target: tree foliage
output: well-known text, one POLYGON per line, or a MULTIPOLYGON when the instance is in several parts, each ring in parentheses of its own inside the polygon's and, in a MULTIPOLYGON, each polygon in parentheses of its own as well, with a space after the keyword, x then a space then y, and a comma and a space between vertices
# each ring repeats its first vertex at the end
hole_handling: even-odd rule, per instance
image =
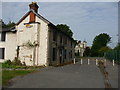
POLYGON ((70 37, 72 38, 73 34, 72 29, 71 31, 70 27, 65 24, 59 24, 58 23, 57 28, 66 34, 70 37))
POLYGON ((118 43, 116 47, 115 46, 114 50, 120 50, 120 43, 118 43))
POLYGON ((15 23, 10 21, 8 22, 10 23, 6 24, 2 21, 1 20, 2 28, 10 28, 15 26, 15 23))
POLYGON ((108 34, 105 33, 102 33, 95 37, 93 41, 93 44, 91 49, 91 56, 101 56, 101 55, 99 55, 99 50, 102 49, 102 48, 105 49, 105 46, 107 48, 107 44, 111 41, 111 37, 108 34), (104 47, 104 48, 103 47, 104 47))
POLYGON ((104 52, 106 52, 110 50, 113 50, 109 47, 105 46, 105 47, 100 48, 98 52, 100 54, 98 55, 102 57, 103 55, 104 57, 104 52))
POLYGON ((89 47, 86 47, 84 52, 83 55, 86 56, 90 56, 91 50, 89 47))

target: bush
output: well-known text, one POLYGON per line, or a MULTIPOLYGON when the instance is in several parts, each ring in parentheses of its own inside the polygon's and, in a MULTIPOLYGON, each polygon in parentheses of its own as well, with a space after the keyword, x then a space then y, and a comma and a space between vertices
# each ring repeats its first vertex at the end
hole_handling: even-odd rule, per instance
POLYGON ((9 60, 8 60, 4 62, 4 64, 9 65, 11 65, 13 63, 9 60))
POLYGON ((13 61, 9 60, 8 60, 3 63, 2 64, 2 68, 27 68, 25 67, 20 67, 22 66, 26 66, 25 62, 23 62, 23 65, 20 60, 18 60, 15 56, 15 59, 13 61))
POLYGON ((14 66, 10 60, 8 60, 3 63, 2 64, 2 68, 15 68, 15 64, 14 66))
POLYGON ((26 66, 26 63, 24 61, 22 65, 25 66, 26 66))
POLYGON ((17 65, 22 66, 22 64, 20 60, 16 57, 15 58, 12 63, 14 64, 12 65, 17 65))

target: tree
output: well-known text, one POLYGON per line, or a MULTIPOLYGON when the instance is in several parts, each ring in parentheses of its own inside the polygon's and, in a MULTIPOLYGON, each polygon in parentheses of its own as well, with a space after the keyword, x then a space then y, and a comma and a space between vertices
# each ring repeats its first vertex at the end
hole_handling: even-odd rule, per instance
POLYGON ((86 47, 84 52, 83 55, 86 56, 90 56, 90 53, 91 51, 89 47, 86 47))
POLYGON ((10 23, 6 24, 2 21, 2 28, 10 28, 15 26, 15 23, 10 21, 8 22, 10 23))
POLYGON ((111 41, 111 37, 107 34, 106 33, 102 33, 100 34, 94 38, 93 43, 91 50, 91 56, 99 56, 99 51, 102 47, 106 47, 109 42, 111 41))
POLYGON ((60 30, 66 34, 70 37, 72 38, 73 34, 72 29, 71 31, 70 27, 65 24, 58 24, 56 27, 60 30))
POLYGON ((105 47, 100 48, 98 52, 100 54, 98 55, 102 57, 103 55, 104 57, 104 53, 110 50, 113 50, 109 47, 105 46, 105 47))
POLYGON ((114 50, 120 50, 120 43, 118 43, 116 47, 115 46, 114 50))

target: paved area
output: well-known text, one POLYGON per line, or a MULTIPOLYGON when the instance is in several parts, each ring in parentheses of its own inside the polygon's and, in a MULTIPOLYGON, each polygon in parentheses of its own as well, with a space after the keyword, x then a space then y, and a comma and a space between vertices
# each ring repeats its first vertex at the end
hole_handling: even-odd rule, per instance
POLYGON ((59 67, 53 67, 41 69, 37 72, 31 74, 25 75, 27 76, 20 77, 15 80, 14 78, 14 82, 15 81, 12 86, 9 87, 12 88, 103 88, 105 87, 104 83, 104 79, 102 74, 99 69, 95 64, 95 61, 91 61, 89 66, 88 64, 87 66, 87 61, 86 59, 83 63, 83 65, 80 65, 80 62, 77 62, 74 66, 74 64, 67 65, 59 67))

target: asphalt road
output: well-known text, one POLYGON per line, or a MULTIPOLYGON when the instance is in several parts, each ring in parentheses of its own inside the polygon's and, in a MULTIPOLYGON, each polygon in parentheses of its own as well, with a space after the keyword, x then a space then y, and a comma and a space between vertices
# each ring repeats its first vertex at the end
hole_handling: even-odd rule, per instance
POLYGON ((73 64, 67 65, 59 67, 49 67, 42 69, 41 68, 38 72, 32 73, 22 77, 18 77, 13 79, 14 83, 8 88, 105 88, 104 82, 104 78, 101 72, 100 73, 100 69, 95 65, 95 61, 90 61, 90 65, 87 65, 87 60, 85 60, 82 65, 78 61, 75 65, 73 64))

